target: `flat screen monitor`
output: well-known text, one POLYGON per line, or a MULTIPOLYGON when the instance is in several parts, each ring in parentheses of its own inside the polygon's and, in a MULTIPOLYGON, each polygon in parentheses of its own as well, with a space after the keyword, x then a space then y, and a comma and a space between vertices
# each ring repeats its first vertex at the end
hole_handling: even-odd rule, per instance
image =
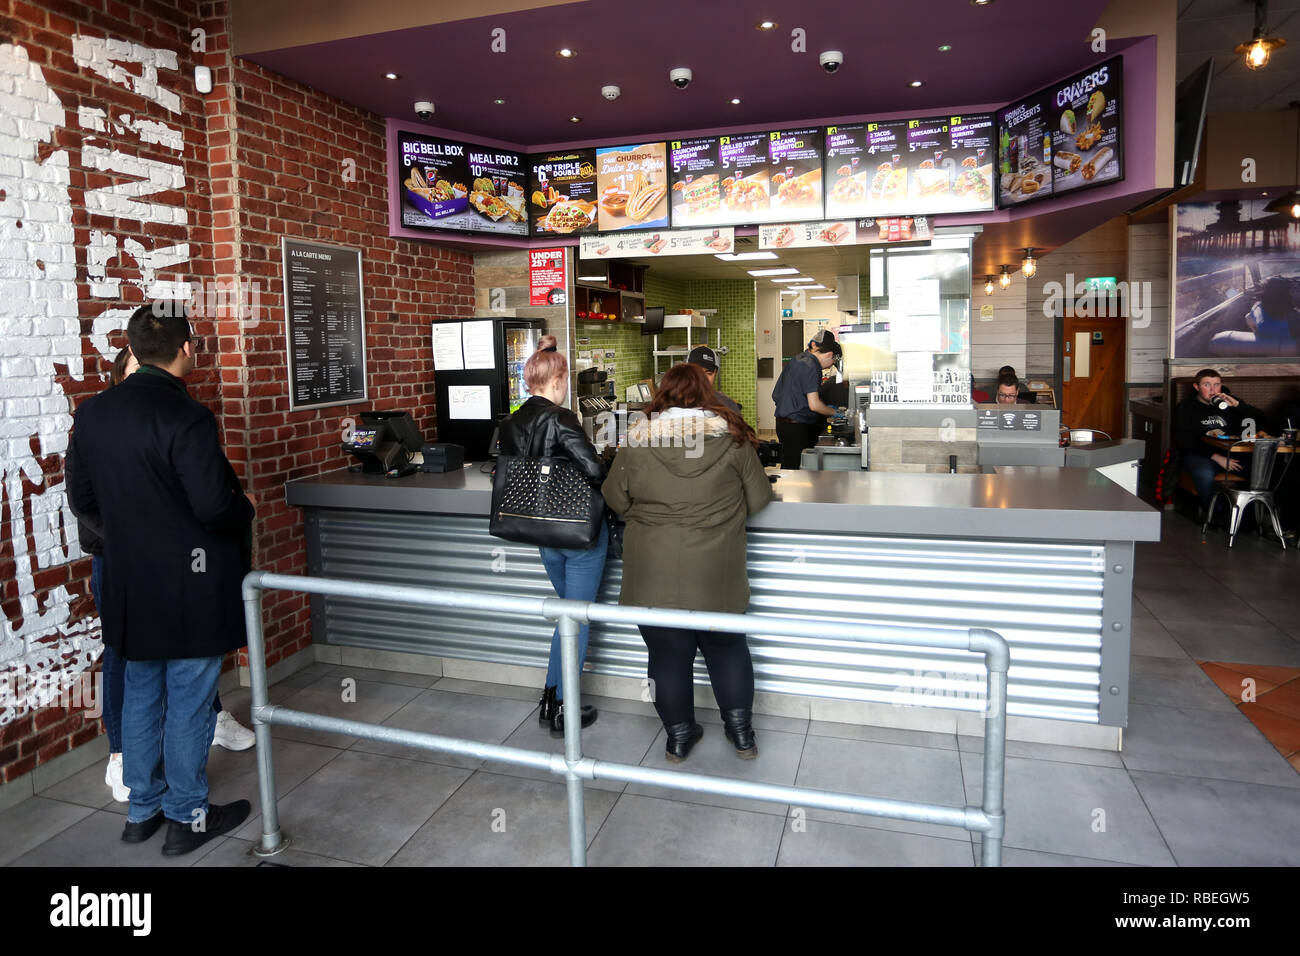
POLYGON ((645 310, 645 321, 641 331, 641 335, 653 335, 662 332, 664 328, 665 312, 665 307, 647 307, 645 310))
POLYGON ((1212 57, 1178 84, 1175 95, 1174 186, 1189 186, 1194 180, 1198 161, 1200 144, 1206 119, 1213 72, 1214 61, 1212 57))
POLYGON ((375 441, 390 440, 400 442, 405 450, 412 454, 420 452, 423 446, 423 440, 409 413, 405 411, 368 411, 361 414, 362 425, 368 430, 372 428, 378 431, 375 441))

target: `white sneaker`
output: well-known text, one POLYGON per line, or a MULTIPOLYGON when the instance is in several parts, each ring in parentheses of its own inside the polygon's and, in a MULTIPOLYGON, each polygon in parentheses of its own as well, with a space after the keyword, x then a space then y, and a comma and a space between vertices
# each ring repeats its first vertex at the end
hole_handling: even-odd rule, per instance
POLYGON ((254 733, 241 725, 229 711, 221 711, 217 718, 212 745, 217 745, 232 751, 242 751, 251 748, 254 744, 256 739, 254 733))
POLYGON ((113 798, 117 802, 125 803, 129 802, 130 789, 123 784, 123 758, 121 753, 110 754, 105 776, 105 782, 111 789, 113 798))

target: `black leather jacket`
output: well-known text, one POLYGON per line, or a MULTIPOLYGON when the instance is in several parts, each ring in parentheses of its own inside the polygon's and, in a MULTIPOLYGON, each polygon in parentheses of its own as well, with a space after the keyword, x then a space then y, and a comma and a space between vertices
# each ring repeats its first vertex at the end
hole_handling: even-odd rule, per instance
POLYGON ((605 475, 605 467, 573 412, 539 396, 531 396, 501 427, 499 437, 501 453, 505 455, 519 455, 531 457, 561 457, 572 461, 593 486, 598 488, 605 475))

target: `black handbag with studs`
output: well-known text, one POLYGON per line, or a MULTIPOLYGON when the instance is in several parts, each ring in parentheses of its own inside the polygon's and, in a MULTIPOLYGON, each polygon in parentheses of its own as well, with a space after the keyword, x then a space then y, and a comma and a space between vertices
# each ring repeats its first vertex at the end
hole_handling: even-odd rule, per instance
POLYGON ((590 547, 604 528, 606 507, 603 498, 574 464, 565 458, 501 455, 494 470, 490 534, 507 540, 558 549, 582 550, 590 547))

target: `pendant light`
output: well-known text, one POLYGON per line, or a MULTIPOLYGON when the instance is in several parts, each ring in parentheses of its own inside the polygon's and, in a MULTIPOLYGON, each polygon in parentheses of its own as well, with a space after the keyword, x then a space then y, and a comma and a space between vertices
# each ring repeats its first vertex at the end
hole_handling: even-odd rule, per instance
POLYGON ((1026 279, 1032 279, 1036 273, 1037 266, 1032 247, 1025 248, 1025 254, 1021 266, 1021 272, 1026 279))
POLYGON ((1294 220, 1300 220, 1300 101, 1292 101, 1289 105, 1296 114, 1297 139, 1296 144, 1295 177, 1295 188, 1273 200, 1264 207, 1266 211, 1276 213, 1284 213, 1288 215, 1294 220))
POLYGON ((1011 284, 1012 279, 1010 270, 1012 266, 1004 265, 1001 268, 1001 275, 998 281, 1003 290, 1007 289, 1011 284))
POLYGON ((991 296, 993 294, 995 287, 995 277, 990 274, 986 276, 986 281, 984 285, 984 291, 987 296, 991 296))
POLYGON ((1267 21, 1267 0, 1255 0, 1255 24, 1251 40, 1235 47, 1234 52, 1245 57, 1245 64, 1249 70, 1262 70, 1268 63, 1272 52, 1286 44, 1285 39, 1268 36, 1267 21))

